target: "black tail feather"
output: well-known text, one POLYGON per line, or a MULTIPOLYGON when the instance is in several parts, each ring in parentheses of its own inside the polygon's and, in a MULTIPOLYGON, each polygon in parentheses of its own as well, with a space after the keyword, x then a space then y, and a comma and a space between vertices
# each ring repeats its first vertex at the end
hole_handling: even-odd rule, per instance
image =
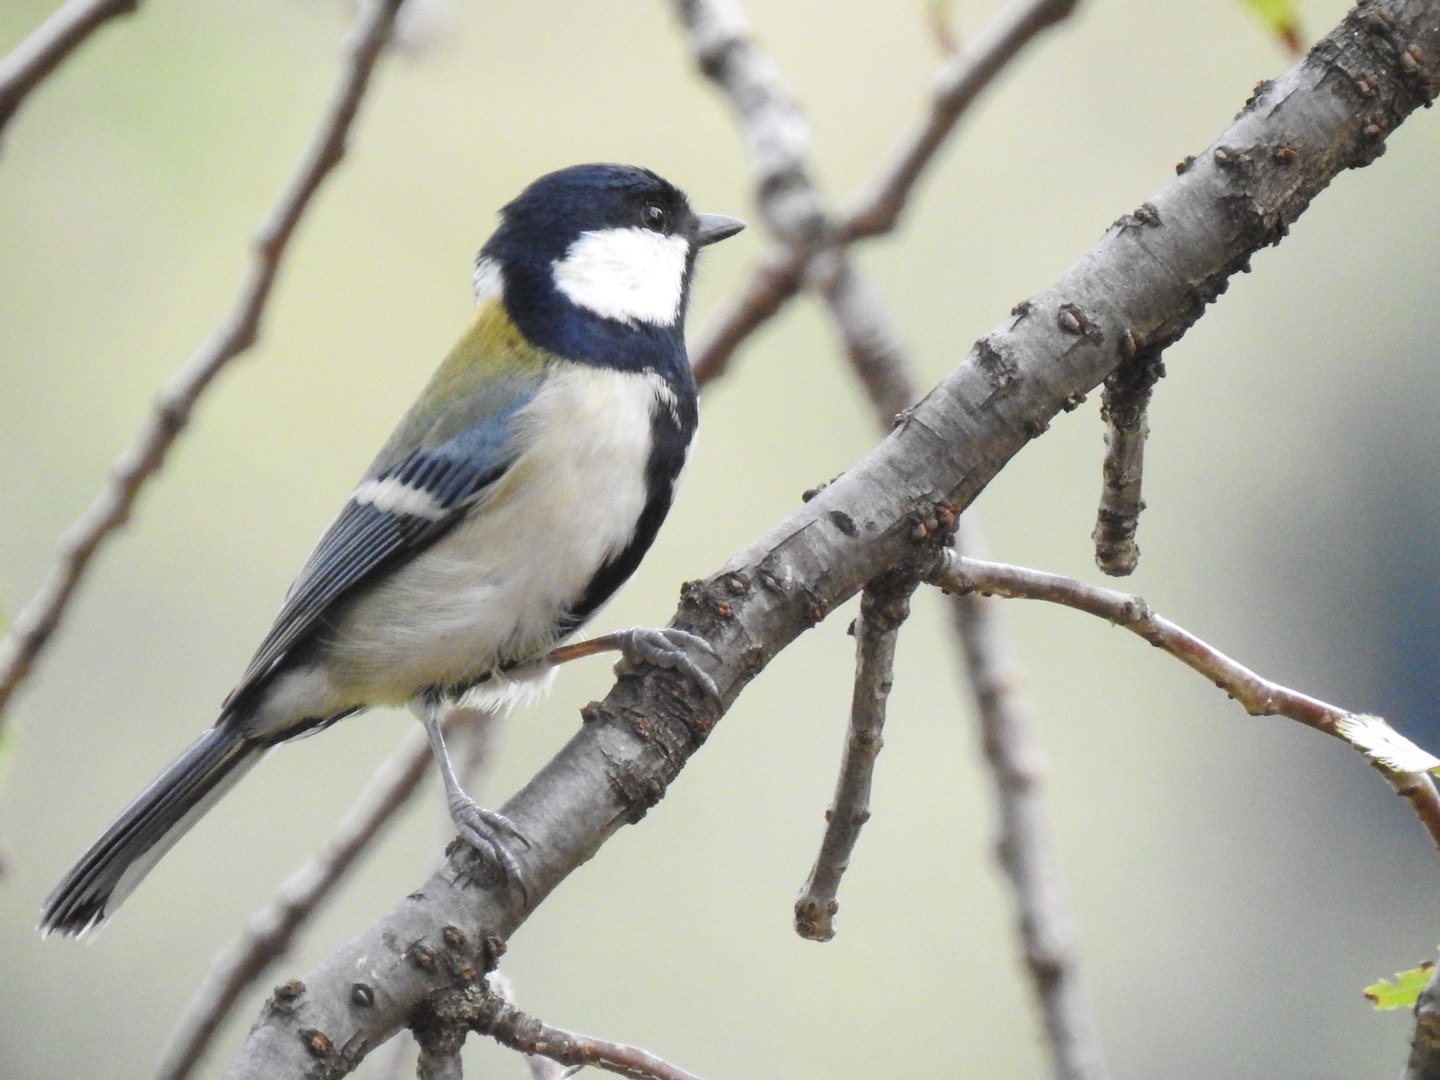
POLYGON ((267 746, 242 737, 231 724, 223 722, 208 730, 139 795, 61 881, 43 903, 40 927, 43 934, 81 935, 93 929, 106 919, 198 817, 256 762, 267 746))

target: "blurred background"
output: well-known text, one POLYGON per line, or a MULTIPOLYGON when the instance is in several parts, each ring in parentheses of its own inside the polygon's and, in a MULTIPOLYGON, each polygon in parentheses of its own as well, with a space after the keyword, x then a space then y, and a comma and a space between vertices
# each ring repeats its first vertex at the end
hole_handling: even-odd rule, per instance
MULTIPOLYGON (((375 712, 273 754, 166 859, 94 945, 37 939, 38 902, 126 801, 213 717, 318 533, 468 317, 470 262, 502 203, 545 170, 595 158, 647 164, 689 190, 697 207, 755 218, 748 169, 727 107, 695 73, 667 4, 429 3, 409 51, 384 60, 345 161, 297 232, 259 347, 223 374, 122 536, 106 550, 56 643, 12 711, 0 780, 0 1076, 145 1078, 210 961, 324 837, 413 720, 375 712)), ((842 891, 838 938, 821 947, 793 935, 790 907, 817 848, 844 730, 853 653, 844 609, 795 644, 744 695, 662 804, 574 875, 515 936, 504 963, 522 1006, 554 1023, 644 1046, 707 1077, 1044 1076, 1045 1058, 991 846, 992 800, 939 599, 923 595, 905 631, 869 823, 842 891)), ((1085 966, 1116 1075, 1154 1079, 1236 1075, 1317 1079, 1396 1075, 1407 1051, 1408 1015, 1372 1013, 1361 987, 1432 955, 1438 861, 1408 809, 1353 752, 1281 718, 1250 718, 1197 676, 1121 631, 1072 612, 1015 602, 1004 610, 1048 748, 1050 819, 1082 930, 1085 966)), ((1379 712, 1433 750, 1440 746, 1440 486, 1436 486, 1440 140, 1431 114, 1398 129, 1375 167, 1343 176, 1168 355, 1151 416, 1140 570, 1125 586, 1260 673, 1348 707, 1379 712)), ((13 615, 49 572, 57 535, 84 509, 162 382, 214 327, 245 274, 249 241, 326 103, 350 7, 327 0, 153 0, 91 41, 25 104, 0 152, 0 609, 13 615)), ((1073 20, 1032 47, 984 97, 923 182, 899 235, 860 250, 928 388, 992 327, 1217 136, 1258 81, 1292 62, 1239 4, 1087 0, 1073 20)), ((709 573, 875 443, 875 426, 813 304, 799 302, 757 336, 704 397, 699 451, 671 520, 638 576, 594 624, 600 629, 668 619, 681 581, 709 573)), ((847 198, 921 112, 938 58, 924 4, 751 3, 753 25, 814 121, 813 169, 831 199, 847 198)), ((1102 447, 1097 395, 1022 453, 975 505, 996 557, 1088 578, 1102 447)), ((432 784, 235 1016, 204 1074, 219 1075, 270 987, 305 970, 424 880, 443 845, 439 788, 432 784)), ((552 698, 504 724, 481 799, 497 805, 558 749, 611 677, 600 659, 565 669, 552 698)), ((743 279, 767 241, 755 227, 705 257, 691 335, 743 279)), ((52 0, 0 4, 0 52, 41 22, 52 0)), ((472 1040, 476 1075, 524 1077, 520 1061, 472 1040)), ((1307 43, 1341 18, 1342 0, 1301 2, 1307 43)), ((962 38, 983 27, 1000 3, 958 0, 953 15, 962 38)))

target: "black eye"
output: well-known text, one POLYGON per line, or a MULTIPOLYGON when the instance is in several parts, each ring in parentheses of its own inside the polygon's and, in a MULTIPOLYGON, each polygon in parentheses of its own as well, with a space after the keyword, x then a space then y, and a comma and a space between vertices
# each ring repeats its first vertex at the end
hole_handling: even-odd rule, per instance
POLYGON ((644 204, 640 213, 640 219, 643 226, 648 229, 658 232, 666 232, 670 223, 669 215, 665 208, 658 204, 652 202, 644 204))

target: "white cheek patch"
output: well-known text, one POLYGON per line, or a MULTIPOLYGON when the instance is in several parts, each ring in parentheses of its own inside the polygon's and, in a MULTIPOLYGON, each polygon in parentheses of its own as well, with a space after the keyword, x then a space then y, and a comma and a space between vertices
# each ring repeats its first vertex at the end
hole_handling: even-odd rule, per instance
POLYGON ((683 237, 666 235, 637 227, 590 231, 581 235, 569 248, 563 258, 552 263, 555 287, 573 303, 603 317, 626 322, 644 322, 662 326, 673 325, 679 316, 689 246, 683 237))
POLYGON ((472 284, 476 302, 479 304, 491 299, 499 300, 503 299, 503 278, 499 265, 491 258, 478 258, 472 276, 472 284))

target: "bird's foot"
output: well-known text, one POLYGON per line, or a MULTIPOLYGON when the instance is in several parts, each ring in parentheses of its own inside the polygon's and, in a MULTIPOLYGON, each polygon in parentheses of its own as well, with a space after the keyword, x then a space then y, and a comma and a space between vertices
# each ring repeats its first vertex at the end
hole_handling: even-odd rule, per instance
POLYGON ((686 631, 671 627, 661 628, 635 627, 609 635, 615 638, 624 664, 648 663, 658 667, 675 670, 687 676, 709 697, 718 700, 721 694, 712 677, 698 665, 691 652, 701 652, 713 659, 718 655, 708 641, 686 631))
POLYGON ((528 850, 530 843, 510 819, 499 813, 482 807, 461 793, 448 797, 448 807, 451 819, 463 841, 499 870, 504 880, 517 886, 524 901, 528 904, 528 895, 522 870, 510 846, 511 841, 517 841, 528 850))
POLYGON ((634 627, 555 648, 546 657, 549 663, 557 664, 607 651, 621 652, 622 664, 631 665, 645 663, 680 672, 688 677, 710 698, 718 701, 722 695, 712 677, 702 669, 689 651, 701 652, 714 659, 719 654, 705 639, 680 629, 671 627, 661 628, 634 627))

